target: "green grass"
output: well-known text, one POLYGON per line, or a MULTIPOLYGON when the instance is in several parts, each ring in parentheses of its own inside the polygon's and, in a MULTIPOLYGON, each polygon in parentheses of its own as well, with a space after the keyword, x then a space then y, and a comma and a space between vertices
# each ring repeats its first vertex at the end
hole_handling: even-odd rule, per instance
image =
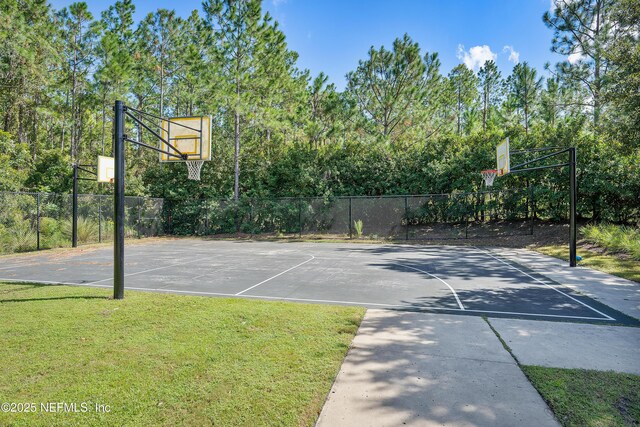
POLYGON ((580 231, 586 241, 597 245, 612 253, 623 253, 627 254, 635 260, 640 261, 640 229, 633 227, 610 224, 603 224, 599 225, 590 225, 583 227, 580 231))
POLYGON ((533 384, 547 402, 560 422, 565 426, 588 427, 623 426, 637 426, 640 422, 640 376, 629 374, 576 369, 568 369, 550 368, 535 366, 523 366, 522 368, 533 384))
MULTIPOLYGON (((578 248, 576 253, 583 258, 577 265, 588 267, 633 281, 640 282, 640 262, 630 259, 622 259, 613 255, 599 253, 582 248, 578 248)), ((569 257, 569 248, 565 245, 549 245, 545 246, 530 247, 531 249, 544 254, 568 261, 569 257)))
POLYGON ((105 404, 111 407, 110 413, 44 413, 20 414, 0 412, 0 425, 220 425, 247 426, 270 425, 313 425, 364 313, 362 308, 169 295, 128 291, 124 301, 109 300, 110 290, 75 287, 0 283, 0 361, 0 400, 7 402, 55 402, 105 404))

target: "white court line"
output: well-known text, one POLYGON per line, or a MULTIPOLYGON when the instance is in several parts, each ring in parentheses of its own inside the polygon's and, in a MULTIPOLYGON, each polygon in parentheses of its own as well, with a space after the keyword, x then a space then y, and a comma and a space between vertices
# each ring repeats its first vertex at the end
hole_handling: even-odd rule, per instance
POLYGON ((460 309, 460 310, 464 311, 465 309, 453 287, 447 283, 447 282, 435 275, 423 270, 410 266, 403 264, 398 263, 400 266, 421 272, 430 276, 438 280, 444 284, 450 289, 454 296, 460 309))
POLYGON ((25 267, 35 265, 37 264, 18 264, 20 265, 16 265, 5 267, 0 267, 0 270, 11 269, 15 269, 21 267, 25 267))
POLYGON ((538 279, 513 265, 506 262, 496 257, 489 252, 474 246, 474 248, 486 254, 492 258, 506 265, 511 268, 516 270, 520 272, 534 280, 576 302, 582 305, 603 316, 609 320, 615 320, 614 318, 600 311, 581 301, 550 285, 538 279))
MULTIPOLYGON (((338 300, 312 299, 269 296, 251 295, 241 295, 201 291, 191 291, 160 288, 126 287, 127 290, 159 292, 180 294, 231 297, 260 299, 289 301, 296 302, 305 302, 339 304, 385 307, 395 307, 416 310, 428 311, 432 310, 451 311, 470 313, 476 313, 501 314, 536 317, 544 317, 566 319, 593 320, 601 321, 614 319, 605 319, 598 317, 575 316, 514 312, 466 309, 462 309, 442 307, 422 307, 413 305, 399 304, 386 304, 367 302, 346 301, 338 300)), ((30 281, 0 278, 0 281, 9 281, 27 283, 40 283, 103 288, 111 288, 111 285, 95 285, 80 283, 57 282, 40 280, 36 281, 30 281)))
POLYGON ((315 258, 312 254, 311 256, 310 254, 311 258, 284 271, 252 286, 246 289, 235 294, 237 296, 238 296, 250 290, 267 282, 288 272, 296 268, 309 262, 315 258))
POLYGON ((442 307, 424 307, 402 304, 386 304, 366 302, 361 302, 337 300, 313 299, 283 297, 271 296, 249 295, 242 295, 201 291, 189 291, 165 289, 137 288, 129 287, 130 290, 157 291, 171 293, 178 293, 200 295, 207 295, 235 297, 259 299, 280 300, 298 302, 309 302, 356 305, 387 307, 396 307, 409 309, 430 310, 457 311, 471 313, 475 312, 493 314, 502 314, 537 317, 545 317, 567 319, 594 320, 615 320, 613 319, 605 319, 598 317, 576 316, 545 314, 527 313, 503 311, 477 310, 473 309, 461 309, 442 307))
MULTIPOLYGON (((159 267, 155 268, 127 274, 124 275, 124 277, 127 277, 135 275, 142 274, 162 269, 170 268, 183 265, 189 264, 206 260, 207 258, 193 260, 191 261, 178 263, 166 266, 159 267)), ((87 283, 89 285, 98 283, 110 280, 113 280, 113 277, 108 278, 87 283)))

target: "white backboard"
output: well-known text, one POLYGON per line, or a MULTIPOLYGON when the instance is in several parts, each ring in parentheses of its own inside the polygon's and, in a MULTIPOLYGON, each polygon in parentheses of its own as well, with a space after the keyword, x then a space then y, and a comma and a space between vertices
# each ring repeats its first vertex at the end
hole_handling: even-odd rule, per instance
POLYGON ((509 140, 507 137, 504 141, 498 144, 496 149, 497 169, 497 175, 502 176, 510 172, 510 159, 509 144, 509 140))
MULTIPOLYGON (((188 159, 184 159, 170 155, 166 153, 160 153, 160 162, 182 162, 190 160, 211 160, 211 116, 198 116, 196 117, 178 117, 166 119, 162 121, 162 137, 182 153, 188 155, 188 159)), ((160 141, 160 149, 170 153, 178 153, 163 141, 160 141)))
POLYGON ((98 156, 97 171, 97 182, 106 182, 113 183, 115 174, 115 163, 113 157, 98 156))

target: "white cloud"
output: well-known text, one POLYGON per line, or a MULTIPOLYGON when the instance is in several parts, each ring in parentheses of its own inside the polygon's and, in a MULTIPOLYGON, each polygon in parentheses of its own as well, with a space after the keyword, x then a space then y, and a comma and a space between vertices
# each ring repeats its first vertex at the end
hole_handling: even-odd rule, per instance
POLYGON ((581 53, 580 52, 577 52, 570 54, 567 59, 569 63, 573 65, 577 63, 582 60, 585 56, 581 53))
POLYGON ((518 65, 519 61, 519 52, 515 51, 512 45, 505 45, 503 48, 503 52, 508 52, 509 54, 508 60, 513 63, 518 65))
POLYGON ((488 45, 475 46, 466 51, 461 43, 458 47, 457 57, 469 68, 476 71, 487 61, 492 60, 496 61, 497 54, 493 53, 488 45))
POLYGON ((272 2, 273 6, 277 7, 287 2, 287 0, 272 0, 272 2))

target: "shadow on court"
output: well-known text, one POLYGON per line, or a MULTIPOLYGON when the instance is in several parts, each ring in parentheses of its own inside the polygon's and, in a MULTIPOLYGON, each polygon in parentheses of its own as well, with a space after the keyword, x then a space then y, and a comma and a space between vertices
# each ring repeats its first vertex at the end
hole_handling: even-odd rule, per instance
MULTIPOLYGON (((557 283, 536 272, 505 260, 481 248, 458 246, 389 245, 336 243, 225 241, 187 238, 154 241, 127 246, 125 254, 125 289, 217 297, 237 297, 310 303, 357 305, 373 308, 482 316, 529 318, 549 320, 638 325, 638 321, 557 283)), ((113 253, 111 248, 97 248, 91 251, 70 251, 63 253, 44 253, 24 258, 19 256, 8 258, 0 273, 0 281, 45 283, 31 286, 49 286, 59 284, 81 285, 108 288, 113 286, 113 253)))

